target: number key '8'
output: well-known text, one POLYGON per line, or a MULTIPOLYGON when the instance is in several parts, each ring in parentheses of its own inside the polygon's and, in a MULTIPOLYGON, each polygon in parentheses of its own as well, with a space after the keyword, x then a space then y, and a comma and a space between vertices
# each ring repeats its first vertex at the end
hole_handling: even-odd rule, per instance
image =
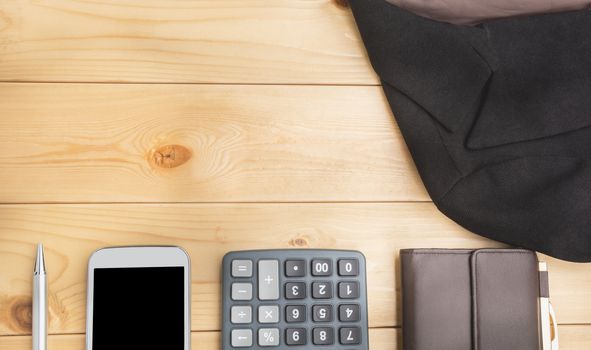
POLYGON ((313 343, 316 345, 330 345, 334 344, 334 329, 329 327, 322 327, 320 328, 314 328, 313 331, 313 343))

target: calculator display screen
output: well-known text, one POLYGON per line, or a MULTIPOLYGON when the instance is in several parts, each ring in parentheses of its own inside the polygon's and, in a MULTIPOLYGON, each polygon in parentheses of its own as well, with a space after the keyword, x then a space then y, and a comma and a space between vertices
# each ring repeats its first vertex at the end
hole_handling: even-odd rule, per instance
POLYGON ((92 350, 139 349, 154 349, 183 350, 184 346, 184 267, 135 267, 133 268, 94 268, 94 284, 92 338, 92 350))

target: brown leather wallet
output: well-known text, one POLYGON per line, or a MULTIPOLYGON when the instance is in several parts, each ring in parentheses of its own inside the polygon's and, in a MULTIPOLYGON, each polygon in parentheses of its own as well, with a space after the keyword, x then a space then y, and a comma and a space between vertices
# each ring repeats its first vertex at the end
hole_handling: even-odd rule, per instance
POLYGON ((527 350, 541 350, 539 316, 540 283, 537 258, 534 252, 518 249, 480 249, 476 250, 454 249, 407 249, 400 252, 402 268, 403 306, 403 350, 498 350, 502 349, 527 350))

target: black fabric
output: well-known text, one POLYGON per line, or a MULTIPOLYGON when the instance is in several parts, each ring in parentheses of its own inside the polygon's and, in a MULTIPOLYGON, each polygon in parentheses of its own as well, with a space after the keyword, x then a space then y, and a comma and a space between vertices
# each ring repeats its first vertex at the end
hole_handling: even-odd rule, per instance
POLYGON ((434 202, 442 212, 469 230, 489 238, 534 250, 559 258, 572 261, 591 261, 591 11, 575 11, 491 21, 474 27, 454 25, 423 18, 382 0, 349 0, 373 67, 381 78, 385 93, 426 187, 434 202))

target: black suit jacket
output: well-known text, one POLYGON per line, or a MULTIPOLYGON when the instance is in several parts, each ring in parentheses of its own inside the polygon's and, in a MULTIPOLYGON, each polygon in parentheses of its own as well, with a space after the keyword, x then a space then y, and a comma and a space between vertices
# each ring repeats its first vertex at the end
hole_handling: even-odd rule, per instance
POLYGON ((496 20, 474 26, 461 26, 426 19, 382 0, 350 0, 350 4, 373 66, 380 77, 388 100, 425 185, 434 202, 442 212, 469 230, 489 238, 542 252, 562 259, 574 261, 591 261, 591 11, 578 11, 496 20))

